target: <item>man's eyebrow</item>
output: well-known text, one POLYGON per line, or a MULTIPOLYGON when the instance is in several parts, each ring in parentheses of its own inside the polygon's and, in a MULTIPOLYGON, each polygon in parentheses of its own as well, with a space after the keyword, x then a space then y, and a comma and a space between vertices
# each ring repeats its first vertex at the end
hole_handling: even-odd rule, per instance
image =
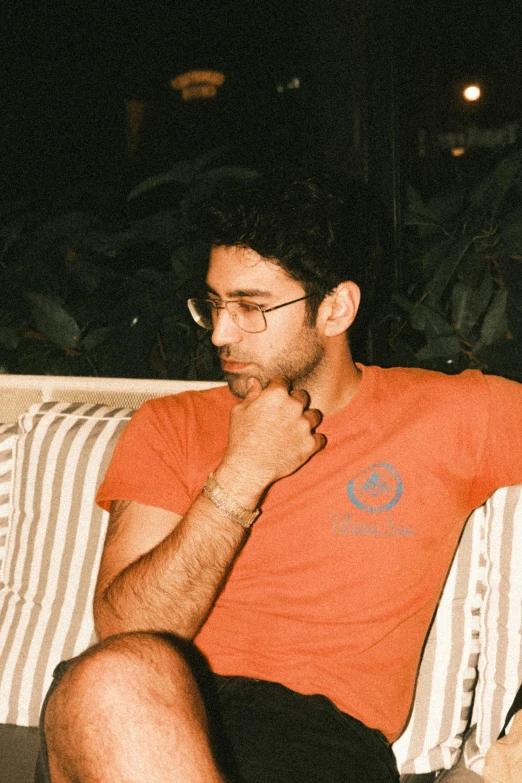
MULTIPOLYGON (((259 297, 266 298, 272 295, 270 291, 259 289, 237 289, 227 292, 226 299, 245 298, 252 298, 259 297)), ((207 285, 207 292, 219 298, 219 294, 211 287, 207 285)))

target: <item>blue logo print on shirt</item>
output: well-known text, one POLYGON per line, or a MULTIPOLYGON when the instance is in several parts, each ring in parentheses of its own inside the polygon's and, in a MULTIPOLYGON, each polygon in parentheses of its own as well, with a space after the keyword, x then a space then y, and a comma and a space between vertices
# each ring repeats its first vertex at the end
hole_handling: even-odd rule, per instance
POLYGON ((370 513, 379 513, 391 510, 399 501, 403 492, 403 484, 400 475, 396 469, 388 463, 382 462, 368 467, 350 481, 347 486, 347 493, 350 500, 357 508, 370 513))

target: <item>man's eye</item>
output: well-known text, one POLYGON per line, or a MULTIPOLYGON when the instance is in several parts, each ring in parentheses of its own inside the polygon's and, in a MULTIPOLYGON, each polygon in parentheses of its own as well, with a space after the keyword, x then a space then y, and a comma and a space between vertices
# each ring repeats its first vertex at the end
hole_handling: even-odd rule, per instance
POLYGON ((238 307, 242 313, 246 314, 254 312, 259 310, 259 306, 257 304, 253 304, 245 302, 238 302, 238 307))

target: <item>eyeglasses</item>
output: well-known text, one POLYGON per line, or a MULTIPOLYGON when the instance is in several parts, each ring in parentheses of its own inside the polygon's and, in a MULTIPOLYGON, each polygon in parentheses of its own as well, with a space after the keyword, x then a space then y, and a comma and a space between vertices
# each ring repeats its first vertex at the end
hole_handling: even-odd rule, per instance
POLYGON ((261 333, 267 328, 266 313, 282 308, 297 302, 319 295, 314 293, 270 308, 262 308, 260 305, 239 300, 219 300, 190 298, 187 303, 190 313, 197 324, 208 330, 214 330, 218 311, 226 308, 231 319, 240 329, 248 333, 261 333))

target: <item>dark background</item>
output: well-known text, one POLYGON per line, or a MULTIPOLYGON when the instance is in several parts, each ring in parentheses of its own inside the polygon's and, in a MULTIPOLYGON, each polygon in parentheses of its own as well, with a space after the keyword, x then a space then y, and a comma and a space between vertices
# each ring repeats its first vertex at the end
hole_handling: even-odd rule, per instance
POLYGON ((522 4, 519 0, 297 0, 259 0, 250 4, 236 0, 61 0, 5 0, 0 11, 0 239, 0 371, 61 374, 107 374, 134 377, 212 377, 215 369, 186 313, 185 298, 193 293, 191 277, 208 252, 184 239, 186 195, 211 186, 216 167, 230 165, 259 170, 331 170, 342 180, 357 177, 378 219, 378 266, 373 323, 359 330, 358 356, 363 360, 455 371, 471 366, 519 378, 522 352, 522 295, 519 262, 522 257, 522 225, 520 157, 522 126, 521 62, 522 4), (195 69, 219 70, 226 78, 214 99, 185 101, 170 83, 175 77, 195 69), (471 81, 480 84, 483 98, 473 105, 462 100, 462 88, 471 81))
POLYGON ((123 185, 168 168, 172 163, 226 144, 234 161, 256 167, 331 168, 361 177, 378 189, 389 208, 405 178, 429 195, 485 168, 506 149, 483 149, 458 161, 436 143, 439 134, 472 125, 496 129, 521 119, 521 4, 515 0, 439 0, 322 2, 261 0, 251 4, 230 0, 154 0, 150 2, 6 1, 2 13, 0 169, 4 199, 53 190, 84 181, 107 180, 123 185), (220 69, 227 79, 216 100, 184 102, 168 83, 174 76, 197 67, 220 69), (131 98, 146 103, 136 154, 129 160, 126 137, 126 103, 131 98), (458 90, 467 80, 480 81, 484 96, 479 105, 464 104, 458 90), (424 153, 419 155, 419 132, 424 133, 424 153), (300 88, 286 88, 297 77, 300 88))

